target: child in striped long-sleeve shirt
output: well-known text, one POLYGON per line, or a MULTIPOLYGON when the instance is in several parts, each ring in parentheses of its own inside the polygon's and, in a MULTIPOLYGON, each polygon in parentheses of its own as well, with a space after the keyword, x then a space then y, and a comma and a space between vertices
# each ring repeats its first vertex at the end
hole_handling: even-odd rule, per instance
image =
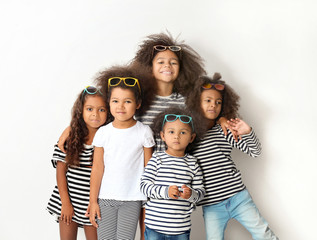
POLYGON ((207 129, 204 136, 194 148, 191 153, 197 158, 203 173, 206 192, 204 199, 196 205, 202 205, 207 239, 220 240, 224 240, 224 232, 228 222, 232 217, 239 222, 251 233, 253 239, 278 239, 269 227, 267 222, 260 214, 247 189, 242 180, 240 171, 236 167, 231 156, 231 152, 234 147, 253 157, 259 156, 261 152, 261 145, 255 134, 254 130, 245 122, 237 117, 239 104, 238 103, 239 96, 223 81, 221 81, 221 75, 217 72, 212 78, 205 76, 199 78, 188 100, 188 105, 192 111, 195 109, 204 117, 207 129), (235 141, 230 131, 226 137, 220 126, 216 122, 220 115, 230 119, 230 124, 240 137, 238 141, 235 141))
POLYGON ((205 193, 202 174, 196 158, 186 153, 189 144, 193 142, 196 136, 193 118, 183 109, 172 108, 158 115, 154 123, 154 131, 159 131, 162 139, 168 148, 163 152, 155 152, 146 167, 141 180, 141 190, 149 199, 146 205, 145 227, 145 239, 152 240, 166 239, 165 237, 169 237, 168 239, 189 239, 191 226, 190 215, 194 208, 196 202, 202 199, 205 193))

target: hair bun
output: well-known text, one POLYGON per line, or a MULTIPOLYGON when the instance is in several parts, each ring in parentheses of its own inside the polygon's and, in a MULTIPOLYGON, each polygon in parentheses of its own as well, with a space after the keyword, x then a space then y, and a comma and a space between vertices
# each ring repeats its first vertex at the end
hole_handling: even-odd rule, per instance
POLYGON ((216 81, 216 80, 220 80, 222 77, 220 73, 216 72, 215 72, 212 79, 216 81))

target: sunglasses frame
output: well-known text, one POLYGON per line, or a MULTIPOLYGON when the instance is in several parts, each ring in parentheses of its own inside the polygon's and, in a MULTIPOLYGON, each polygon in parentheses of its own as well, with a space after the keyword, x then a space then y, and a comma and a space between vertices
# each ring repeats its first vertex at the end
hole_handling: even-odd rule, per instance
POLYGON ((82 93, 82 95, 83 97, 85 93, 90 94, 88 95, 93 95, 97 93, 98 92, 102 95, 101 91, 99 91, 101 90, 93 86, 89 85, 85 87, 82 93), (87 89, 90 87, 96 89, 94 92, 91 92, 87 89))
POLYGON ((202 88, 206 90, 210 89, 214 89, 219 91, 223 91, 225 89, 225 85, 220 83, 206 83, 202 85, 202 88), (207 84, 212 86, 209 87, 205 87, 205 85, 208 85, 207 84), (218 88, 217 86, 218 84, 218 88))
POLYGON ((137 84, 138 86, 139 91, 141 94, 141 90, 140 86, 139 81, 137 78, 131 77, 112 77, 108 79, 108 91, 110 90, 110 86, 111 87, 117 86, 123 81, 126 86, 133 87, 137 84), (135 83, 133 85, 129 84, 126 83, 126 79, 131 79, 135 80, 135 83), (114 79, 120 79, 120 80, 117 84, 113 84, 109 83, 114 79))
POLYGON ((167 122, 173 122, 177 120, 178 119, 183 123, 187 124, 191 123, 192 129, 194 132, 194 127, 192 119, 192 117, 187 115, 182 115, 170 114, 166 114, 164 117, 164 119, 162 125, 162 129, 163 131, 164 124, 167 122), (189 121, 184 121, 180 118, 182 117, 186 117, 189 118, 189 121), (167 118, 168 116, 172 116, 176 118, 173 120, 168 120, 167 118))
POLYGON ((167 50, 168 49, 173 52, 180 52, 182 49, 182 47, 174 45, 170 46, 160 45, 155 45, 154 47, 153 45, 152 53, 152 57, 151 57, 152 59, 154 55, 154 51, 162 52, 167 50), (173 51, 173 47, 175 47, 179 48, 179 50, 175 50, 175 48, 173 51), (162 47, 165 49, 157 49, 157 47, 162 47))

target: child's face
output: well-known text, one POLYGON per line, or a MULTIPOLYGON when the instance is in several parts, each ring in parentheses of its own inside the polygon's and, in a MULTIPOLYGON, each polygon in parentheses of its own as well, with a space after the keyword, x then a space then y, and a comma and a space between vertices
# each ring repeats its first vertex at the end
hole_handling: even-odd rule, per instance
POLYGON ((205 118, 209 120, 215 120, 219 115, 221 111, 222 105, 222 97, 221 93, 216 90, 212 89, 208 89, 210 90, 203 90, 203 91, 201 95, 201 108, 203 112, 205 118))
POLYGON ((162 140, 166 143, 167 147, 167 148, 166 152, 171 155, 174 156, 184 156, 184 153, 188 144, 192 142, 196 136, 195 133, 192 133, 192 130, 189 124, 184 123, 177 119, 176 121, 172 122, 165 122, 164 128, 163 129, 160 133, 162 140))
POLYGON ((120 87, 117 87, 112 89, 111 94, 109 105, 110 105, 110 111, 112 115, 115 119, 115 121, 124 122, 133 121, 133 117, 135 113, 136 109, 138 109, 139 108, 141 104, 136 102, 135 96, 132 90, 128 89, 124 89, 120 87))
POLYGON ((105 103, 102 97, 101 97, 97 95, 86 95, 86 100, 83 107, 83 118, 85 122, 88 129, 89 130, 93 129, 97 129, 105 123, 107 118, 107 112, 105 103))
POLYGON ((156 81, 159 81, 167 83, 172 83, 177 79, 179 72, 179 61, 177 55, 173 52, 169 50, 165 50, 167 51, 158 52, 154 58, 152 62, 152 71, 154 78, 155 76, 156 81))

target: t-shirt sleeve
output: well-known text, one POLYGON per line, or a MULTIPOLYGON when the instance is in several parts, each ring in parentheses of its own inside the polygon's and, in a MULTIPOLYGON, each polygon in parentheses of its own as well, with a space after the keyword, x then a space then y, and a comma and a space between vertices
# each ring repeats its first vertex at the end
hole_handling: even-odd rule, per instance
POLYGON ((92 145, 96 147, 104 147, 104 137, 103 137, 105 133, 104 132, 104 128, 102 127, 98 129, 95 135, 93 140, 92 145))
POLYGON ((60 149, 57 144, 54 146, 54 150, 53 155, 51 161, 54 168, 58 167, 57 166, 57 161, 60 161, 66 163, 66 154, 60 150, 60 149))
POLYGON ((153 147, 155 145, 154 136, 153 138, 153 133, 150 127, 145 125, 144 141, 143 146, 147 148, 153 147))

